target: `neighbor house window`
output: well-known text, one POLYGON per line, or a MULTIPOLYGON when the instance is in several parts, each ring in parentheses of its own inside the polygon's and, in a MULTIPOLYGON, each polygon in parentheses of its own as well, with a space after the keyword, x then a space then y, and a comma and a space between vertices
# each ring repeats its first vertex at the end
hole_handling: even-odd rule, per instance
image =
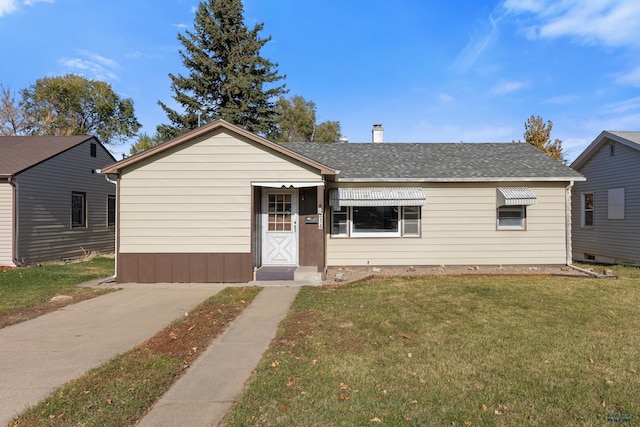
POLYGON ((590 227, 594 226, 594 193, 583 193, 582 196, 582 227, 590 227))
POLYGON ((73 192, 71 200, 71 227, 86 227, 86 193, 73 192))
POLYGON ((97 147, 95 143, 91 143, 90 146, 90 156, 93 157, 97 157, 97 147))
POLYGON ((526 206, 503 206, 497 208, 497 223, 498 229, 509 230, 521 230, 525 229, 526 211, 526 206))
POLYGON ((107 226, 114 226, 116 221, 116 200, 115 195, 108 195, 107 198, 107 226))
POLYGON ((383 237, 420 236, 420 206, 414 206, 401 207, 397 206, 360 206, 348 207, 332 208, 331 233, 333 237, 383 237))

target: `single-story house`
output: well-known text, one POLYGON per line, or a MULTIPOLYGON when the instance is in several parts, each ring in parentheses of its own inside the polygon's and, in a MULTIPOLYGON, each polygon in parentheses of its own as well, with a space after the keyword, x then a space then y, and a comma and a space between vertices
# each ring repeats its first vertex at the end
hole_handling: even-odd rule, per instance
POLYGON ((12 136, 0 137, 0 266, 16 266, 38 262, 80 257, 89 252, 104 252, 113 253, 115 234, 115 200, 116 186, 95 170, 116 160, 94 136, 78 136, 12 136))
MULTIPOLYGON (((255 270, 267 266, 311 267, 322 275, 329 266, 565 264, 571 262, 570 242, 571 190, 574 182, 585 179, 580 174, 526 143, 332 143, 273 143, 219 119, 193 131, 104 168, 102 172, 117 181, 118 213, 117 238, 117 280, 121 282, 239 282, 252 280, 255 270)), ((381 127, 374 128, 374 140, 382 141, 381 127)))
POLYGON ((576 159, 570 166, 588 179, 584 182, 576 183, 573 190, 573 256, 576 260, 609 263, 625 263, 636 264, 640 262, 640 131, 603 131, 576 159))

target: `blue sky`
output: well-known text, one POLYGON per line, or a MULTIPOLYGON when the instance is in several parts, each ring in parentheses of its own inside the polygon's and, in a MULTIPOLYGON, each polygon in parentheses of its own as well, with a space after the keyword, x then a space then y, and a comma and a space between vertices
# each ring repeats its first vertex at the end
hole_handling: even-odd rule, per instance
MULTIPOLYGON (((571 161, 603 130, 640 130, 640 0, 438 0, 356 1, 244 0, 245 18, 249 25, 264 21, 263 37, 273 36, 261 53, 278 64, 291 95, 300 95, 316 103, 319 121, 338 120, 350 142, 370 142, 372 124, 383 123, 386 142, 506 142, 523 139, 524 123, 531 114, 554 122, 552 137, 561 139, 571 161)), ((138 0, 0 0, 0 84, 17 92, 42 77, 72 73, 109 82, 120 96, 132 99, 144 133, 154 134, 157 125, 168 121, 156 101, 171 102, 169 73, 184 73, 178 52, 177 33, 192 27, 197 0, 142 1, 138 0)), ((128 145, 113 147, 114 152, 128 152, 128 145)))

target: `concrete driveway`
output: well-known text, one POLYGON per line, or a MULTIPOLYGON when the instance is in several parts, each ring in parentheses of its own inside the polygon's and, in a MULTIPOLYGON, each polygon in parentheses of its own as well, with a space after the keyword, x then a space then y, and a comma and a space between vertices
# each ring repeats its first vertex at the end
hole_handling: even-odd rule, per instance
POLYGON ((55 389, 70 380, 128 350, 152 336, 169 323, 227 286, 222 284, 126 284, 115 286, 122 290, 65 307, 57 311, 23 323, 0 329, 0 425, 5 425, 16 415, 45 397, 55 389))

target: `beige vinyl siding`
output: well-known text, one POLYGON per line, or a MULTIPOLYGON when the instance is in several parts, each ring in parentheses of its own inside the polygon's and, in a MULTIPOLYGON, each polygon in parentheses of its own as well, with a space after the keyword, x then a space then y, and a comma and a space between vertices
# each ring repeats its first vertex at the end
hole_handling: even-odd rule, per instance
POLYGON ((251 252, 252 181, 317 181, 321 179, 317 171, 282 156, 246 139, 234 136, 224 131, 220 131, 213 134, 182 145, 123 172, 120 182, 120 229, 119 244, 121 253, 247 253, 251 252))
POLYGON ((0 266, 14 266, 13 259, 13 187, 7 182, 0 182, 0 266))
POLYGON ((104 176, 91 171, 99 169, 114 161, 99 144, 95 158, 90 156, 91 139, 21 173, 16 176, 19 219, 18 220, 18 261, 27 263, 79 257, 88 252, 112 253, 114 249, 115 226, 107 227, 107 195, 116 193, 115 185, 106 181, 104 176), (85 193, 86 209, 86 227, 71 227, 71 192, 85 193))
POLYGON ((615 147, 615 156, 610 156, 610 144, 604 144, 578 171, 586 177, 588 181, 576 183, 573 190, 572 205, 572 245, 574 260, 583 260, 586 254, 595 255, 596 261, 609 262, 627 262, 640 263, 640 203, 640 152, 616 142, 615 147), (625 188, 625 200, 624 219, 608 219, 608 190, 617 188, 625 188), (582 227, 581 222, 582 196, 583 192, 592 192, 594 196, 594 227, 582 227))
POLYGON ((566 183, 485 183, 471 184, 443 183, 422 185, 427 199, 421 213, 421 238, 329 238, 327 244, 328 266, 355 265, 459 265, 562 264, 566 263, 565 200, 566 183), (496 217, 496 187, 510 185, 518 186, 527 185, 537 195, 537 204, 527 207, 526 230, 497 230, 496 217))

